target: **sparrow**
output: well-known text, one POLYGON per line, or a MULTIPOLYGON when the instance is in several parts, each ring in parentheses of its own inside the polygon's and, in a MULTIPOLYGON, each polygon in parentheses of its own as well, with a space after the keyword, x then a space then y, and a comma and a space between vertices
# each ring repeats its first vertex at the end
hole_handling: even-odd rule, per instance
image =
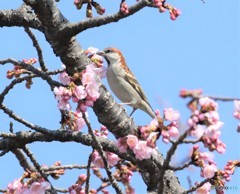
POLYGON ((103 57, 104 57, 107 62, 108 65, 107 70, 107 80, 110 87, 113 92, 118 99, 122 102, 121 105, 128 105, 132 107, 133 107, 133 111, 131 112, 130 116, 136 111, 134 110, 140 109, 145 112, 150 116, 153 118, 157 118, 145 95, 143 90, 134 75, 130 70, 126 63, 122 53, 118 49, 114 48, 107 48, 102 51, 99 51, 97 54, 103 57))

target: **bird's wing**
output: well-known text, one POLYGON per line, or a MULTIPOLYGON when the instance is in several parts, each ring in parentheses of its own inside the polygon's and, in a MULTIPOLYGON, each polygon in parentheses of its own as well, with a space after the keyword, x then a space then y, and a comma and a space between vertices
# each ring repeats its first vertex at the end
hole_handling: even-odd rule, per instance
POLYGON ((133 75, 132 73, 130 74, 126 74, 124 78, 137 92, 144 101, 152 108, 147 99, 147 98, 142 89, 140 86, 140 85, 133 75))

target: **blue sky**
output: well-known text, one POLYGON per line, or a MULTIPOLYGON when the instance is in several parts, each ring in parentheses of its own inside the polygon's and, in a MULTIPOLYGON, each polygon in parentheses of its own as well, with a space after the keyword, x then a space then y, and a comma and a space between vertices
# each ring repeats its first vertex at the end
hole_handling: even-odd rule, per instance
MULTIPOLYGON (((181 88, 194 89, 199 88, 203 89, 204 94, 240 98, 240 4, 238 0, 232 0, 226 1, 222 0, 214 1, 206 0, 205 4, 201 0, 185 1, 172 1, 168 2, 181 9, 182 15, 175 21, 171 21, 168 13, 159 13, 156 9, 146 8, 133 16, 116 23, 88 30, 77 36, 80 43, 84 49, 93 46, 102 49, 109 46, 117 47, 122 51, 129 66, 141 84, 153 108, 161 110, 165 107, 172 107, 181 113, 181 120, 185 123, 190 114, 185 105, 187 101, 179 98, 178 94, 181 88)), ((60 114, 56 107, 57 104, 47 85, 36 79, 31 90, 25 89, 23 85, 16 87, 7 97, 4 102, 9 108, 13 109, 16 113, 32 123, 44 126, 50 129, 59 129, 60 114)), ((46 164, 50 165, 59 160, 64 164, 83 163, 87 148, 75 143, 67 143, 63 144, 55 142, 53 143, 34 143, 29 146, 41 164, 46 164)), ((218 103, 221 120, 225 123, 222 129, 222 139, 227 145, 227 152, 223 155, 216 154, 216 160, 220 167, 224 166, 228 159, 240 159, 240 134, 236 132, 237 120, 233 118, 233 103, 218 103)), ((21 28, 0 28, 1 41, 0 48, 0 59, 11 57, 17 59, 29 58, 37 56, 30 40, 21 28)), ((0 159, 0 188, 5 188, 8 183, 22 174, 22 170, 14 156, 10 153, 0 159)), ((61 62, 53 53, 49 45, 41 33, 34 31, 42 46, 46 64, 52 69, 61 68, 61 62)), ((77 11, 71 1, 61 0, 58 5, 65 16, 72 22, 80 21, 84 18, 85 10, 77 11)), ((54 182, 56 186, 65 188, 74 183, 79 172, 74 170, 73 174, 67 172, 66 177, 54 182)), ((150 123, 150 118, 144 112, 137 110, 133 116, 135 122, 142 125, 150 123)), ((177 173, 184 188, 188 187, 186 176, 199 173, 198 168, 177 173)), ((7 70, 12 68, 11 64, 0 69, 0 91, 10 81, 5 78, 7 70)), ((1 0, 0 5, 1 9, 17 8, 21 4, 20 0, 13 1, 1 0)), ((10 119, 0 111, 0 131, 8 131, 10 119)), ((115 1, 100 1, 107 10, 107 14, 117 10, 118 6, 115 1)), ((177 152, 174 163, 186 158, 185 154, 189 151, 190 147, 186 146, 177 152)), ((132 180, 135 184, 137 193, 145 193, 145 187, 139 178, 132 180)), ((239 170, 233 177, 232 181, 226 185, 230 186, 237 186, 240 190, 239 170)), ((93 128, 99 128, 99 124, 90 110, 90 118, 93 128)), ((20 124, 13 123, 15 131, 27 129, 20 124)), ((168 146, 160 142, 159 148, 164 154, 168 146)), ((191 181, 196 182, 198 177, 194 176, 191 181)), ((127 1, 129 5, 136 1, 127 1)), ((107 85, 106 80, 102 81, 107 85)), ((132 109, 127 108, 128 112, 132 109)))

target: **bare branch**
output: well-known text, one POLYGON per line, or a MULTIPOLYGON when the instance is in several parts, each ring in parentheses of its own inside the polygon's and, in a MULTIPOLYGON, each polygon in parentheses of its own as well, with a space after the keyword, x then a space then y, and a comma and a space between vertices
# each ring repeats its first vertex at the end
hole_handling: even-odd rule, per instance
POLYGON ((31 65, 29 65, 23 62, 15 60, 16 59, 7 58, 9 59, 1 60, 0 59, 0 64, 5 65, 3 64, 9 63, 13 63, 11 64, 16 65, 22 67, 27 70, 28 70, 34 74, 40 77, 44 80, 46 80, 51 87, 54 86, 59 86, 63 84, 60 84, 60 83, 53 80, 52 79, 48 74, 39 70, 31 65))
POLYGON ((32 32, 28 27, 24 27, 25 31, 28 35, 29 36, 33 43, 33 45, 36 49, 38 56, 38 60, 40 64, 40 66, 42 70, 42 71, 46 72, 47 71, 47 67, 46 67, 43 59, 42 50, 35 36, 32 32))
POLYGON ((125 14, 119 11, 119 12, 114 14, 103 16, 96 17, 88 19, 85 20, 77 23, 69 24, 63 27, 60 31, 61 36, 66 36, 70 37, 74 36, 83 31, 92 28, 97 27, 114 22, 118 22, 118 21, 130 16, 134 14, 145 7, 149 6, 151 7, 154 5, 147 0, 140 0, 139 2, 129 7, 129 13, 127 14, 125 14))
POLYGON ((27 147, 26 145, 25 147, 24 145, 23 150, 25 153, 29 158, 38 172, 39 172, 42 177, 43 179, 44 177, 44 180, 50 183, 51 187, 51 193, 54 193, 52 194, 56 193, 56 191, 53 187, 47 176, 45 174, 41 169, 41 167, 37 161, 33 154, 27 147))
POLYGON ((193 161, 192 160, 190 161, 185 163, 181 166, 176 167, 170 166, 168 168, 174 171, 183 170, 183 169, 189 167, 192 163, 193 165, 193 161))
POLYGON ((89 191, 89 185, 91 173, 90 172, 91 163, 92 159, 92 155, 94 151, 94 149, 91 154, 89 156, 87 166, 87 177, 86 181, 85 192, 88 193, 89 191))
POLYGON ((63 169, 65 170, 80 169, 87 169, 87 166, 85 165, 80 165, 72 164, 74 165, 69 165, 53 166, 48 166, 50 167, 43 166, 42 165, 41 170, 46 171, 44 172, 59 170, 63 169))

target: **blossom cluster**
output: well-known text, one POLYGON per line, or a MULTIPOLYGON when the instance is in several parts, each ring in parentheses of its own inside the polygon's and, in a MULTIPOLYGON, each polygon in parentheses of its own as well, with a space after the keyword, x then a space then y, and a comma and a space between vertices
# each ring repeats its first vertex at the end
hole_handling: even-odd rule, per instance
MULTIPOLYGON (((23 74, 29 73, 27 72, 29 71, 20 66, 15 65, 13 70, 8 70, 7 73, 6 77, 9 79, 12 79, 13 77, 17 78, 21 76, 23 74)), ((33 58, 29 58, 31 59, 23 59, 22 62, 26 64, 31 65, 35 64, 37 61, 37 59, 33 58)), ((31 86, 33 82, 32 83, 32 79, 27 79, 26 82, 26 88, 30 89, 31 86)))
POLYGON ((126 152, 129 147, 133 152, 135 155, 136 159, 141 160, 145 159, 149 159, 152 155, 156 153, 156 148, 153 148, 149 146, 147 141, 141 140, 139 140, 136 136, 132 135, 127 135, 126 137, 120 138, 117 141, 116 145, 119 149, 120 152, 126 152))
POLYGON ((178 9, 170 5, 165 3, 165 0, 154 0, 154 5, 158 8, 160 12, 165 12, 167 8, 169 11, 171 20, 176 20, 179 15, 181 14, 181 11, 178 9))
MULTIPOLYGON (((95 150, 92 155, 92 161, 95 167, 100 168, 104 168, 104 163, 102 159, 102 158, 99 153, 95 150)), ((106 152, 106 158, 109 165, 111 167, 115 166, 119 161, 121 159, 115 154, 110 152, 106 152)))
MULTIPOLYGON (((87 7, 86 16, 90 18, 93 16, 92 13, 92 7, 94 8, 99 15, 101 15, 105 13, 105 8, 102 8, 99 3, 98 3, 94 1, 90 1, 87 3, 87 7)), ((80 0, 74 0, 74 4, 76 7, 76 8, 80 10, 81 9, 83 4, 87 2, 85 2, 80 0)))
POLYGON ((129 12, 128 6, 126 2, 124 1, 123 1, 120 6, 120 10, 123 14, 127 15, 129 12))
POLYGON ((43 180, 36 182, 28 183, 24 183, 22 179, 20 178, 21 179, 17 179, 12 182, 8 184, 7 191, 5 194, 11 194, 15 193, 24 194, 31 194, 35 193, 40 194, 45 194, 45 191, 49 189, 50 189, 50 183, 47 182, 43 180))
POLYGON ((83 117, 83 112, 85 113, 87 111, 87 107, 93 106, 94 102, 98 99, 100 94, 99 89, 98 79, 106 76, 106 70, 103 66, 103 62, 100 57, 96 54, 97 50, 93 48, 89 48, 89 49, 85 51, 85 54, 90 56, 88 57, 94 62, 88 65, 87 65, 85 69, 80 73, 75 74, 71 77, 65 72, 61 73, 59 77, 60 81, 64 86, 56 87, 54 88, 54 92, 55 96, 58 101, 58 109, 64 110, 71 111, 72 107, 70 101, 71 99, 73 103, 77 103, 77 107, 75 111, 76 112, 68 113, 68 118, 75 122, 71 122, 70 120, 67 121, 69 126, 71 126, 70 129, 75 130, 81 130, 85 124, 83 117), (83 85, 76 85, 75 82, 76 80, 80 80, 83 85))
POLYGON ((215 150, 219 152, 220 153, 224 153, 226 148, 226 145, 219 139, 221 134, 220 128, 221 128, 223 124, 224 123, 220 121, 219 115, 217 111, 218 106, 216 102, 208 97, 204 97, 200 99, 199 100, 200 109, 194 111, 191 117, 188 121, 188 125, 190 126, 190 135, 195 137, 199 139, 203 142, 205 147, 206 147, 211 151, 215 150))
POLYGON ((240 160, 237 160, 233 161, 228 161, 227 165, 224 167, 224 171, 222 171, 222 175, 226 181, 230 181, 231 179, 231 175, 233 175, 236 169, 236 167, 240 167, 240 160))

